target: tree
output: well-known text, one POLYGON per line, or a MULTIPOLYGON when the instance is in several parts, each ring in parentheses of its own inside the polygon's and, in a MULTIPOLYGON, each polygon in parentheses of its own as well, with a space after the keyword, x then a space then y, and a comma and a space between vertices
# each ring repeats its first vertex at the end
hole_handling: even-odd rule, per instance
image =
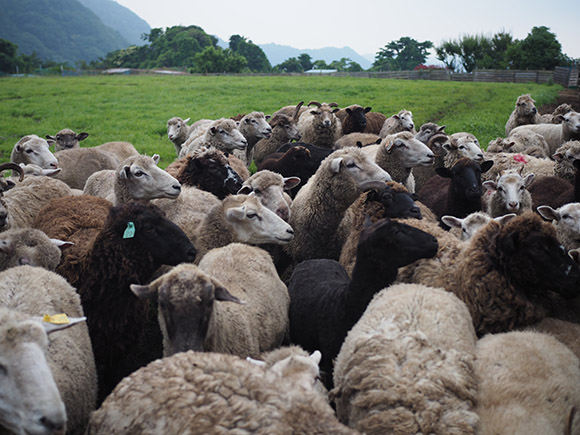
POLYGON ((247 62, 245 58, 229 49, 224 50, 218 47, 210 46, 194 56, 192 72, 199 73, 238 73, 243 71, 243 69, 247 67, 247 62))
POLYGON ((312 67, 314 69, 330 69, 330 66, 323 60, 317 60, 313 62, 312 67))
POLYGON ((297 59, 300 63, 301 64, 304 71, 307 71, 313 68, 313 66, 312 59, 310 55, 306 53, 301 53, 298 57, 297 59))
POLYGON ((330 63, 329 67, 338 71, 350 71, 354 72, 363 70, 359 63, 354 62, 349 58, 342 58, 338 61, 334 61, 330 63))
POLYGON ((16 72, 18 46, 10 41, 4 39, 0 39, 0 72, 9 73, 16 72))
POLYGON ((377 53, 376 57, 371 69, 375 71, 402 70, 412 70, 418 65, 424 63, 427 57, 429 49, 433 47, 433 43, 430 41, 419 42, 412 38, 408 37, 403 37, 396 41, 392 41, 377 53))
POLYGON ((279 72, 291 73, 294 72, 305 72, 301 63, 296 57, 292 57, 281 63, 277 65, 274 69, 279 72))
POLYGON ((569 60, 562 52, 561 46, 554 33, 550 32, 548 27, 544 26, 532 27, 532 29, 525 39, 514 44, 508 51, 507 56, 511 69, 553 70, 557 65, 567 64, 569 60))
POLYGON ((262 49, 245 38, 239 35, 232 35, 230 38, 229 47, 232 51, 243 56, 247 60, 248 68, 254 72, 269 72, 272 68, 270 63, 262 49))

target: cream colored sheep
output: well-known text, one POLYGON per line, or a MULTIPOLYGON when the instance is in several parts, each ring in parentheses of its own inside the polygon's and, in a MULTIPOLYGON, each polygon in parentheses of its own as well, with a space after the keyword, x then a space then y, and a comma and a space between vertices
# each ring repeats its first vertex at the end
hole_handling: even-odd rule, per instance
POLYGON ((385 138, 386 136, 406 131, 410 132, 414 135, 417 133, 414 125, 412 112, 404 109, 393 115, 385 120, 379 134, 380 138, 385 138))

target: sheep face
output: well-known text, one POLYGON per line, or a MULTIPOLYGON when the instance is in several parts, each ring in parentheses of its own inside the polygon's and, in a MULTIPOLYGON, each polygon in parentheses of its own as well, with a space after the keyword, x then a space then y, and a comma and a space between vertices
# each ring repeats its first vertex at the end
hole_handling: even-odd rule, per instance
POLYGON ((535 106, 535 102, 529 94, 519 96, 516 102, 515 109, 518 115, 523 118, 532 118, 536 115, 537 111, 535 106))
POLYGON ((576 139, 580 138, 580 113, 574 111, 570 111, 564 115, 560 115, 558 118, 562 120, 565 129, 570 132, 570 136, 576 139))
POLYGON ((256 197, 247 195, 238 195, 224 199, 224 219, 228 227, 232 230, 235 235, 237 240, 243 243, 258 244, 274 243, 275 244, 285 244, 290 242, 294 238, 294 233, 292 227, 280 217, 270 210, 262 205, 256 197), (231 199, 231 204, 227 201, 231 199))
POLYGON ((181 138, 185 141, 188 130, 187 124, 190 120, 190 117, 184 120, 178 117, 174 117, 169 119, 167 123, 167 131, 168 139, 173 142, 181 138))
POLYGON ((316 109, 312 109, 306 112, 302 116, 312 116, 312 123, 315 129, 329 129, 333 127, 339 121, 335 114, 340 109, 333 103, 328 104, 324 103, 319 105, 316 109))
POLYGON ((347 107, 345 110, 348 116, 347 120, 342 124, 350 126, 349 131, 347 132, 344 131, 344 125, 343 126, 343 133, 362 132, 365 130, 367 123, 366 119, 366 115, 371 109, 371 107, 362 107, 357 105, 353 105, 355 106, 347 107))
POLYGON ((496 182, 492 181, 485 181, 483 184, 491 195, 495 191, 501 196, 501 201, 504 205, 506 210, 511 213, 516 213, 520 211, 520 206, 526 193, 526 189, 534 179, 534 174, 530 173, 523 177, 518 173, 503 173, 496 182))
POLYGON ((51 372, 45 356, 48 345, 47 335, 40 322, 29 320, 10 318, 10 311, 6 309, 0 309, 0 395, 0 426, 7 429, 11 433, 48 434, 60 434, 64 435, 66 426, 66 414, 65 407, 51 372))
POLYGON ((292 189, 299 184, 300 180, 298 177, 290 177, 284 178, 280 175, 267 170, 259 171, 247 180, 237 194, 255 195, 264 206, 275 213, 284 220, 288 221, 290 214, 290 205, 288 199, 284 196, 284 191, 292 189))
POLYGON ((402 166, 406 168, 412 168, 416 166, 429 166, 434 164, 435 156, 431 149, 420 141, 411 136, 409 138, 409 133, 405 133, 386 137, 383 145, 388 153, 397 153, 402 166))
POLYGON ((363 229, 361 233, 357 250, 357 256, 364 258, 383 257, 385 251, 389 251, 391 247, 400 253, 393 260, 393 266, 398 268, 411 263, 421 258, 431 258, 437 253, 438 247, 438 243, 436 238, 430 234, 412 226, 408 225, 388 219, 382 219, 363 229), (361 255, 363 251, 367 253, 361 255))
POLYGON ((426 144, 428 143, 430 138, 437 134, 443 134, 446 126, 439 126, 434 123, 426 123, 421 126, 419 132, 416 133, 415 138, 416 139, 426 144))
POLYGON ((35 135, 24 136, 14 147, 11 156, 11 162, 28 164, 30 163, 35 164, 45 169, 53 169, 58 167, 58 162, 56 158, 49 149, 49 145, 47 141, 35 135))
POLYGON ((130 244, 132 248, 140 252, 149 254, 155 264, 176 265, 185 261, 193 262, 197 252, 189 239, 181 229, 176 224, 162 216, 154 207, 145 205, 126 212, 122 218, 115 221, 119 208, 115 207, 112 209, 105 227, 114 222, 114 231, 124 243, 130 244))
POLYGON ((79 148, 80 146, 79 142, 87 138, 89 134, 84 132, 77 134, 72 130, 68 129, 63 129, 54 136, 46 135, 47 141, 51 146, 53 142, 55 145, 55 152, 74 148, 79 148))
POLYGON ((540 206, 536 209, 544 218, 552 221, 556 225, 563 228, 568 233, 575 235, 575 239, 580 240, 580 203, 569 203, 557 209, 556 210, 549 206, 540 206))
POLYGON ((243 117, 240 121, 240 130, 244 131, 248 131, 257 138, 269 138, 272 133, 272 127, 268 123, 266 118, 263 113, 259 112, 253 112, 243 117))
POLYGON ((356 185, 358 189, 362 189, 365 184, 371 181, 392 181, 391 176, 384 170, 356 148, 347 148, 345 149, 336 151, 327 158, 329 162, 330 170, 335 174, 341 173, 351 178, 356 185))
MULTIPOLYGON (((477 231, 485 226, 492 218, 487 213, 481 212, 473 212, 463 219, 448 215, 442 216, 441 221, 451 228, 460 228, 461 230, 460 239, 464 241, 470 239, 477 231)), ((492 219, 503 225, 518 215, 511 213, 492 219)))
POLYGON ((461 137, 452 138, 451 142, 443 144, 443 148, 448 152, 453 152, 457 153, 461 157, 466 157, 470 159, 479 163, 483 162, 484 158, 483 152, 481 148, 477 139, 471 135, 459 136, 461 137))
POLYGON ((413 120, 413 116, 411 111, 403 110, 402 110, 396 115, 394 115, 394 118, 398 120, 401 124, 402 128, 407 131, 413 131, 415 127, 413 120))
POLYGON ((239 130, 235 122, 231 120, 223 120, 213 124, 208 130, 206 134, 210 136, 210 143, 218 142, 222 145, 224 149, 231 152, 236 149, 245 150, 247 146, 247 141, 246 139, 239 130))
POLYGON ((436 168, 437 174, 445 178, 451 178, 450 189, 450 194, 457 198, 464 198, 467 200, 473 200, 481 198, 482 192, 481 173, 486 171, 493 165, 493 161, 485 161, 480 165, 476 163, 470 163, 470 159, 462 158, 450 169, 444 167, 436 168))
POLYGON ((558 162, 573 171, 573 169, 575 166, 575 161, 580 159, 580 141, 571 141, 567 143, 573 146, 566 147, 564 152, 561 147, 554 153, 552 157, 558 162))
POLYGON ((385 187, 371 190, 367 196, 367 201, 377 201, 383 204, 385 216, 391 218, 409 218, 422 219, 422 215, 420 209, 416 204, 412 194, 408 192, 394 190, 385 184, 385 187))
POLYGON ((157 198, 167 198, 174 199, 178 197, 181 191, 181 185, 177 180, 165 171, 156 166, 159 160, 159 156, 155 155, 152 157, 140 156, 125 163, 119 172, 118 182, 129 190, 133 199, 140 199, 147 200, 157 198))
POLYGON ((214 307, 215 301, 228 301, 242 304, 243 302, 229 293, 227 289, 214 278, 204 272, 193 264, 181 264, 148 285, 131 285, 131 289, 140 299, 153 298, 158 301, 159 313, 159 322, 164 338, 164 356, 169 356, 179 352, 192 350, 201 352, 205 350, 204 343, 214 307))
POLYGON ((59 247, 66 243, 55 239, 49 239, 44 232, 31 228, 8 231, 0 235, 0 270, 4 270, 13 267, 24 265, 28 265, 38 267, 42 267, 48 270, 54 271, 60 262, 61 254, 59 247))
POLYGON ((554 291, 566 299, 575 298, 580 292, 580 270, 578 266, 568 254, 553 234, 535 229, 528 230, 525 235, 518 231, 510 230, 518 218, 516 218, 502 228, 507 229, 498 236, 498 247, 501 251, 503 267, 513 283, 529 292, 531 296, 541 296, 548 290, 554 291))

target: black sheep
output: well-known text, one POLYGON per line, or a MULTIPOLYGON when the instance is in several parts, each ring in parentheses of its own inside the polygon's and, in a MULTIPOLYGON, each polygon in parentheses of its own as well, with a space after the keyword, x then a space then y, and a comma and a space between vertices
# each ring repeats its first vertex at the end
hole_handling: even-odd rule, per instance
POLYGON ((274 153, 269 155, 262 161, 258 167, 258 171, 266 169, 280 174, 285 177, 290 177, 295 176, 300 178, 301 183, 288 191, 293 199, 301 186, 305 184, 308 179, 312 176, 318 167, 313 160, 308 149, 302 146, 296 146, 289 149, 283 153, 274 153))
POLYGON ((338 111, 335 115, 340 119, 342 126, 342 131, 343 135, 355 132, 364 132, 367 125, 366 114, 371 111, 371 107, 363 107, 359 105, 352 105, 338 111))
MULTIPOLYGON (((275 152, 281 152, 283 153, 287 151, 292 147, 301 146, 309 150, 311 158, 313 162, 313 168, 314 172, 316 171, 322 161, 331 154, 334 150, 322 147, 308 143, 304 142, 293 142, 291 143, 287 143, 279 147, 275 152)), ((302 180, 303 184, 305 184, 307 180, 302 180)))
POLYGON ((231 194, 236 194, 242 186, 243 182, 239 175, 229 164, 227 159, 221 151, 213 149, 197 152, 183 159, 183 165, 174 177, 183 185, 188 186, 193 186, 216 195, 220 200, 231 194))
POLYGON ((300 345, 309 351, 320 350, 322 354, 321 370, 327 374, 326 383, 330 387, 333 363, 348 332, 361 316, 375 293, 393 283, 396 278, 398 268, 422 258, 431 257, 437 253, 438 245, 435 237, 414 227, 387 219, 382 219, 363 229, 358 244, 356 261, 351 280, 345 270, 337 261, 329 259, 316 259, 303 261, 296 266, 289 282, 290 306, 289 313, 291 342, 300 345))
MULTIPOLYGON (((452 168, 440 167, 436 169, 437 175, 428 180, 418 194, 418 200, 430 208, 438 218, 447 215, 463 218, 476 211, 482 211, 482 190, 481 173, 485 172, 492 167, 493 161, 485 161, 480 164, 467 158, 460 158, 452 168)), ((445 224, 441 223, 442 228, 449 229, 445 224)))
POLYGON ((155 206, 143 203, 131 202, 111 208, 103 228, 97 236, 91 249, 82 257, 78 281, 70 282, 79 292, 93 346, 99 383, 99 403, 107 396, 121 379, 154 359, 162 356, 161 336, 156 317, 148 303, 139 300, 130 289, 130 284, 147 283, 161 265, 176 265, 182 262, 191 262, 195 259, 196 251, 191 242, 179 227, 164 217, 155 206))
POLYGON ((545 176, 537 177, 528 188, 532 197, 532 207, 533 211, 537 211, 537 207, 543 205, 548 205, 555 209, 572 202, 580 202, 580 159, 575 159, 573 163, 574 168, 574 184, 558 176, 545 176))

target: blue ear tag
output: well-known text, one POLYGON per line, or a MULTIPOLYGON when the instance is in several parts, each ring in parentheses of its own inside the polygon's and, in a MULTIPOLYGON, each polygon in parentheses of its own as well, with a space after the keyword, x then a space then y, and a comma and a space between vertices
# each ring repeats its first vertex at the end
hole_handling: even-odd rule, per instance
POLYGON ((129 221, 123 235, 123 239, 133 238, 135 235, 135 227, 133 222, 129 221))

